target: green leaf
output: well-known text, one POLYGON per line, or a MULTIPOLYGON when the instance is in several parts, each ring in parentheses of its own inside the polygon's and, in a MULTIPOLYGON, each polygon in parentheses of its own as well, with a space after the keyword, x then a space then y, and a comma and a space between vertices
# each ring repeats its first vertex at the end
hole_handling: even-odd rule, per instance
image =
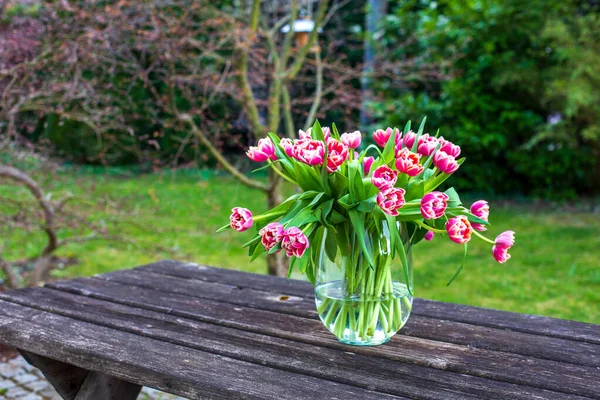
MULTIPOLYGON (((264 246, 257 246, 256 248, 255 246, 255 251, 253 251, 251 258, 251 262, 255 260, 257 258, 262 254, 266 252, 266 250, 264 246)), ((253 248, 251 246, 251 248, 249 250, 253 248)), ((255 244, 258 245, 258 244, 259 243, 255 244)))
POLYGON ((277 244, 277 245, 270 249, 267 254, 273 254, 280 250, 281 250, 281 244, 277 244))
POLYGON ((403 133, 406 133, 410 131, 411 127, 411 122, 410 120, 406 123, 403 133))
POLYGON ((458 207, 462 205, 458 194, 455 189, 452 187, 443 192, 449 197, 448 206, 449 207, 458 207))
POLYGON ((357 210, 366 213, 371 213, 374 209, 377 203, 376 202, 376 196, 373 196, 369 198, 360 202, 357 207, 357 210))
POLYGON ((424 126, 426 121, 426 117, 424 117, 420 125, 413 144, 411 151, 413 152, 417 152, 418 147, 419 143, 419 140, 424 130, 424 126))
POLYGON ((338 140, 340 140, 340 136, 339 132, 335 123, 332 124, 331 132, 334 138, 338 140))
POLYGON ((331 224, 335 226, 343 222, 347 221, 347 219, 344 215, 337 211, 338 210, 333 209, 330 219, 331 224))
POLYGON ((228 225, 225 225, 220 228, 216 231, 217 233, 221 232, 230 227, 230 224, 226 224, 228 225))
POLYGON ((327 257, 333 262, 335 262, 338 247, 337 244, 335 232, 333 230, 327 229, 325 232, 326 237, 325 238, 325 249, 327 257))
POLYGON ((405 195, 405 200, 408 201, 416 199, 421 199, 424 195, 424 189, 425 185, 422 180, 411 180, 408 184, 405 195))
POLYGON ((261 236, 258 234, 257 234, 249 241, 245 243, 242 247, 243 248, 250 246, 260 241, 261 240, 261 236))
MULTIPOLYGON (((451 176, 451 174, 449 175, 443 173, 432 179, 430 179, 426 182, 425 191, 427 193, 434 190, 435 189, 451 176)), ((456 162, 460 165, 465 161, 464 157, 459 160, 456 162)))
POLYGON ((359 202, 354 201, 352 200, 352 196, 349 194, 347 194, 341 198, 337 201, 344 209, 349 210, 354 208, 358 206, 359 202))
POLYGON ((291 277, 293 269, 296 263, 297 259, 297 257, 293 257, 291 258, 289 266, 287 276, 288 280, 291 277))
POLYGON ((394 242, 397 254, 399 254, 400 258, 402 264, 406 282, 407 288, 410 294, 413 295, 412 283, 410 278, 410 274, 407 255, 401 237, 400 237, 396 223, 397 219, 386 214, 386 218, 388 222, 388 227, 390 231, 390 234, 394 236, 394 242))
POLYGON ((354 209, 352 209, 348 211, 349 213, 350 219, 353 226, 355 232, 358 237, 362 249, 366 259, 371 267, 373 268, 375 267, 372 254, 364 234, 365 232, 364 218, 364 214, 360 213, 354 209))
POLYGON ((397 129, 394 128, 392 134, 385 147, 384 148, 382 156, 384 164, 388 164, 392 161, 394 160, 396 154, 395 153, 395 146, 397 133, 397 129))
POLYGON ((347 190, 349 185, 347 177, 338 171, 334 173, 329 175, 329 182, 332 189, 332 196, 337 197, 342 193, 343 193, 347 190))
POLYGON ((314 214, 312 207, 308 206, 299 212, 285 224, 289 227, 295 226, 298 227, 304 225, 308 223, 317 221, 317 217, 314 214))
POLYGON ((462 270, 463 269, 466 258, 467 252, 467 243, 464 243, 464 251, 463 258, 462 262, 460 266, 450 279, 447 284, 448 287, 458 276, 462 270))
POLYGON ((322 128, 318 120, 315 120, 315 123, 314 123, 312 128, 311 135, 314 139, 319 140, 323 142, 325 142, 324 132, 323 134, 322 128))

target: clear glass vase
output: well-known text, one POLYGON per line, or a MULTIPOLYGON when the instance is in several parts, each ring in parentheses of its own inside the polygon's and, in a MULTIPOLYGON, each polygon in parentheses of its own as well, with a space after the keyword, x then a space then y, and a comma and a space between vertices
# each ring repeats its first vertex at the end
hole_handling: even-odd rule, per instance
POLYGON ((316 307, 321 320, 328 330, 336 336, 341 343, 367 346, 385 343, 405 325, 412 308, 412 260, 409 236, 405 224, 398 222, 396 227, 406 256, 402 258, 397 246, 393 247, 387 220, 382 220, 377 227, 367 225, 361 236, 352 230, 352 225, 336 226, 336 230, 327 230, 322 240, 315 289, 316 307), (365 251, 369 252, 372 262, 368 261, 365 251))

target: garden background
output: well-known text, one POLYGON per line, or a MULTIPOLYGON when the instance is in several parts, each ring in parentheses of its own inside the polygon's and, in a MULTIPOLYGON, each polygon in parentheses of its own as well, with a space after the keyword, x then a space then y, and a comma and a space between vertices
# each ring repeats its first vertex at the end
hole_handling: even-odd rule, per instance
MULTIPOLYGON (((54 1, 1 1, 0 48, 0 165, 26 174, 39 190, 0 169, 0 259, 4 287, 39 283, 31 278, 42 263, 47 267, 40 281, 101 273, 168 257, 267 274, 265 258, 250 262, 242 245, 249 236, 230 231, 214 234, 227 221, 231 208, 241 204, 259 213, 294 188, 277 184, 265 171, 249 174, 255 167, 243 153, 269 130, 291 136, 317 117, 323 126, 335 121, 342 132, 360 129, 367 137, 377 127, 398 126, 427 117, 427 127, 460 145, 468 160, 453 178, 453 185, 467 195, 464 204, 483 198, 491 202, 491 237, 509 228, 517 232, 517 242, 506 265, 493 262, 488 246, 473 244, 464 271, 449 288, 446 283, 462 259, 462 247, 437 237, 414 248, 416 296, 439 300, 600 323, 600 90, 600 5, 594 1, 517 0, 415 1, 262 1, 258 11, 245 1, 54 1), (286 23, 310 17, 322 31, 308 34, 306 46, 295 36, 281 31, 286 23), (49 232, 43 201, 52 206, 56 248, 47 253, 49 232)), ((270 272, 282 272, 276 260, 270 264, 270 272)))

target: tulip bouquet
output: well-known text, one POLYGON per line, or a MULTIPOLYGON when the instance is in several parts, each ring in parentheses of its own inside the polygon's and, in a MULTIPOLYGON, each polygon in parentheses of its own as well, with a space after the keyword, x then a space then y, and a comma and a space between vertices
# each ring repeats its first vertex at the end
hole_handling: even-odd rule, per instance
MULTIPOLYGON (((435 190, 458 169, 466 158, 459 158, 460 147, 438 135, 424 133, 425 118, 417 131, 413 132, 409 121, 403 130, 389 128, 373 132, 374 143, 357 152, 363 138, 359 131, 340 134, 335 126, 322 128, 317 121, 307 132, 300 131, 298 139, 281 138, 271 132, 246 154, 252 161, 265 163, 284 179, 302 190, 261 215, 253 215, 250 210, 239 207, 233 208, 228 226, 240 232, 256 226, 255 236, 244 245, 253 259, 266 252, 270 254, 283 250, 291 259, 289 272, 296 266, 316 288, 317 307, 324 324, 342 341, 358 344, 371 344, 377 334, 383 332, 385 341, 403 325, 411 310, 413 287, 410 254, 412 246, 422 240, 432 240, 434 235, 445 236, 464 247, 466 257, 468 241, 474 236, 492 245, 491 254, 501 264, 510 258, 508 251, 514 243, 514 232, 508 230, 491 241, 482 234, 488 227, 489 205, 482 199, 465 208, 453 187, 442 192, 435 190), (319 291, 320 285, 328 285, 325 268, 335 269, 338 274, 334 290, 319 291), (393 274, 393 260, 399 260, 398 276, 393 274)), ((449 285, 463 269, 464 261, 449 279, 449 285)))

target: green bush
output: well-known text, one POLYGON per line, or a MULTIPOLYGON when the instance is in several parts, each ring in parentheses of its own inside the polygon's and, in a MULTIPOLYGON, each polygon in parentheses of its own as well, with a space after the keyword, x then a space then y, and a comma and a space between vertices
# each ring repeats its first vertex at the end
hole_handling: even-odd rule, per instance
POLYGON ((437 73, 446 76, 438 83, 416 79, 404 87, 390 87, 383 82, 378 89, 382 100, 374 105, 375 114, 386 124, 402 126, 402 121, 426 115, 432 126, 440 127, 440 134, 461 145, 469 161, 458 175, 462 189, 483 189, 490 192, 523 194, 557 198, 567 198, 596 189, 593 183, 598 175, 597 161, 600 154, 600 55, 599 47, 600 31, 599 8, 580 1, 535 0, 528 2, 517 0, 494 0, 442 1, 414 0, 398 2, 384 23, 385 40, 380 42, 393 59, 414 59, 416 66, 429 63, 440 66, 437 73))

